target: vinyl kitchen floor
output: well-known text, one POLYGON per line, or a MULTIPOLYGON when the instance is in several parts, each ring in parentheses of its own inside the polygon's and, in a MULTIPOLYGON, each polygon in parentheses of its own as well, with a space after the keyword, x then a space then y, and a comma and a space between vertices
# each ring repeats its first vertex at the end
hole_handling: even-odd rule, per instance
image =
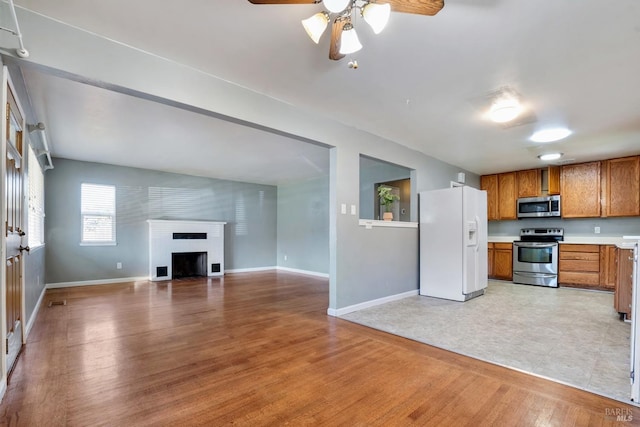
POLYGON ((490 281, 485 295, 463 303, 421 296, 410 297, 344 315, 341 318, 458 353, 541 376, 622 401, 628 402, 630 394, 629 371, 631 324, 621 321, 613 307, 613 294, 565 288, 549 288, 490 281))

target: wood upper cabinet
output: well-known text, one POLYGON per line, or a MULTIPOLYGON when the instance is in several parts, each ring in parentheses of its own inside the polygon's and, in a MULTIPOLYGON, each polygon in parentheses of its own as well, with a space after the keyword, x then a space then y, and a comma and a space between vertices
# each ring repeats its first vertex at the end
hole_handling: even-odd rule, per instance
POLYGON ((517 219, 516 207, 517 191, 517 187, 516 172, 510 172, 498 174, 498 217, 500 220, 513 219, 517 219))
POLYGON ((499 219, 498 208, 498 176, 494 174, 495 175, 485 175, 481 176, 480 183, 481 190, 485 190, 487 193, 488 220, 495 220, 499 219))
POLYGON ((561 177, 561 193, 562 197, 561 202, 562 218, 568 218, 599 217, 601 212, 601 203, 600 199, 601 189, 601 180, 600 178, 601 162, 591 162, 585 163, 562 166, 561 177))
POLYGON ((602 216, 636 216, 640 215, 640 156, 633 156, 608 160, 603 162, 602 167, 602 189, 603 193, 602 202, 602 216))
POLYGON ((560 184, 561 168, 558 166, 548 166, 548 195, 559 195, 561 191, 560 184))
POLYGON ((536 197, 541 196, 542 191, 541 186, 541 169, 530 169, 532 170, 516 171, 517 181, 517 198, 530 197, 536 197))

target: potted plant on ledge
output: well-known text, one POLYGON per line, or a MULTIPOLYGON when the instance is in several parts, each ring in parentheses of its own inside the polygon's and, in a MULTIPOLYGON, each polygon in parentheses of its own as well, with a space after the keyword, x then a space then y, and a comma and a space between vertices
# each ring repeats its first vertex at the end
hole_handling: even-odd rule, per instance
POLYGON ((391 193, 392 188, 387 186, 382 185, 378 187, 378 196, 380 200, 380 204, 385 206, 385 210, 383 216, 383 220, 388 221, 392 221, 393 219, 392 206, 395 201, 401 199, 396 195, 391 193))

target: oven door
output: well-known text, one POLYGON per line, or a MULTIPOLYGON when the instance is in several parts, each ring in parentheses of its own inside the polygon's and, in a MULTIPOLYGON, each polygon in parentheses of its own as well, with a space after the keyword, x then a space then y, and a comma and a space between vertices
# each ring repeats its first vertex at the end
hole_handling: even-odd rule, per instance
POLYGON ((513 255, 513 268, 514 272, 542 273, 548 274, 557 275, 558 271, 558 242, 541 242, 515 241, 513 255))

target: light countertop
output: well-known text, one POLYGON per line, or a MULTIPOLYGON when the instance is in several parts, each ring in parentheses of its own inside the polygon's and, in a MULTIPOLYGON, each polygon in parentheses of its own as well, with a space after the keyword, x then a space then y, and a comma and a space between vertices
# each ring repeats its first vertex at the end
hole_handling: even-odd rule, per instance
MULTIPOLYGON (((587 235, 582 236, 578 235, 570 235, 564 236, 564 240, 559 244, 589 244, 612 245, 624 245, 633 244, 628 238, 633 236, 610 236, 587 235)), ((520 240, 519 236, 490 236, 488 238, 488 242, 499 243, 507 242, 507 244, 516 240, 520 240)), ((640 236, 637 237, 640 241, 640 236)))

